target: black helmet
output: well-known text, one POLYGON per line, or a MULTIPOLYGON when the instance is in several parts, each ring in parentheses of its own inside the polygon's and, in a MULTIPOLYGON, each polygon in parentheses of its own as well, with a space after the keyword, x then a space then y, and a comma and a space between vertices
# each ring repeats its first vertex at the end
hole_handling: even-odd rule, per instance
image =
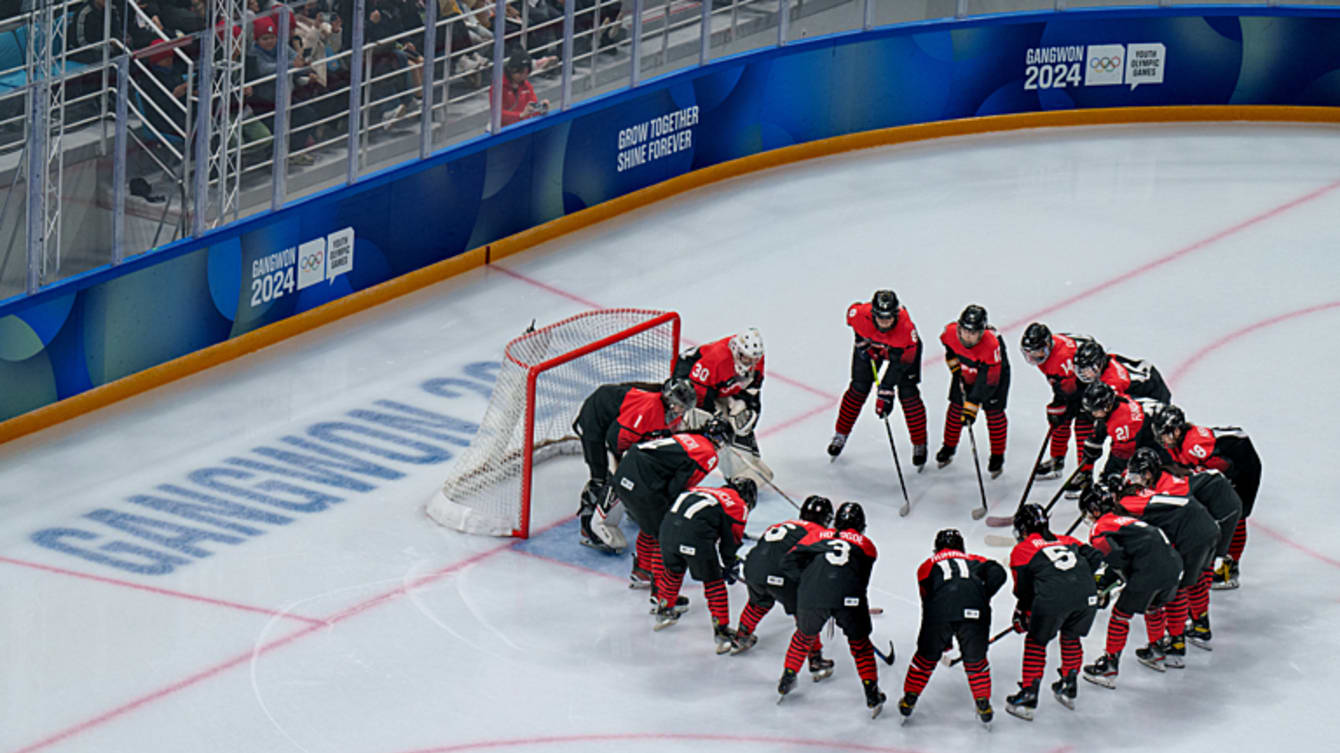
POLYGON ((983 332, 987 325, 987 312, 982 306, 975 304, 969 304, 961 313, 957 321, 959 332, 983 332))
POLYGON ((1094 381, 1087 386, 1082 395, 1081 404, 1084 410, 1092 415, 1097 416, 1100 410, 1104 416, 1110 413, 1115 406, 1117 399, 1117 393, 1112 387, 1102 381, 1094 381))
POLYGON ((891 319, 893 322, 888 329, 881 329, 876 321, 876 328, 882 331, 887 331, 897 324, 900 305, 899 301, 894 291, 882 288, 874 293, 871 303, 871 317, 876 320, 882 318, 891 319))
POLYGON ((851 530, 862 534, 866 526, 866 520, 864 511, 861 505, 856 502, 849 501, 841 504, 837 509, 834 519, 834 528, 839 531, 851 530))
POLYGON ((1133 485, 1140 487, 1152 486, 1158 479, 1162 470, 1162 462, 1157 452, 1149 447, 1139 447, 1129 461, 1126 470, 1127 480, 1133 485), (1132 476, 1139 476, 1142 480, 1138 481, 1132 476))
POLYGON ((1042 506, 1035 503, 1029 503, 1022 506, 1015 514, 1013 520, 1013 528, 1016 540, 1021 541, 1032 533, 1050 534, 1048 515, 1042 506))
POLYGON ((733 432, 728 421, 718 417, 713 417, 704 424, 704 426, 696 432, 710 439, 713 443, 719 447, 730 441, 733 437, 733 432))
POLYGON ((757 500, 757 484, 753 479, 742 476, 738 476, 732 478, 727 481, 727 485, 732 488, 738 493, 745 503, 748 510, 751 511, 755 508, 757 500))
POLYGON ((934 547, 933 551, 936 553, 948 549, 958 551, 965 551, 965 546, 963 537, 960 531, 954 528, 947 528, 939 531, 936 535, 934 541, 934 547))
POLYGON ((1074 365, 1077 377, 1083 382, 1097 381, 1108 364, 1108 356, 1102 345, 1095 341, 1088 341, 1080 345, 1074 357, 1074 365), (1084 374, 1085 371, 1092 371, 1093 375, 1086 378, 1084 374))
POLYGON ((697 405, 697 393, 691 381, 686 378, 672 378, 664 382, 661 392, 662 401, 665 409, 666 424, 672 424, 697 405))
POLYGON ((1052 333, 1046 325, 1039 322, 1033 322, 1028 325, 1021 338, 1020 347, 1025 352, 1029 351, 1050 350, 1052 342, 1052 333))
POLYGON ((1174 405, 1167 405, 1151 418, 1151 430, 1157 439, 1165 444, 1179 442, 1184 435, 1187 428, 1186 418, 1182 409, 1174 405), (1171 442, 1165 441, 1164 436, 1171 436, 1171 442))
POLYGON ((1118 486, 1111 483, 1111 479, 1104 479, 1089 485, 1082 491, 1079 501, 1079 506, 1082 512, 1095 520, 1115 508, 1115 490, 1118 486))
POLYGON ((806 498, 801 506, 799 515, 802 520, 813 522, 825 527, 829 526, 833 519, 833 507, 831 502, 828 498, 818 495, 811 495, 806 498))

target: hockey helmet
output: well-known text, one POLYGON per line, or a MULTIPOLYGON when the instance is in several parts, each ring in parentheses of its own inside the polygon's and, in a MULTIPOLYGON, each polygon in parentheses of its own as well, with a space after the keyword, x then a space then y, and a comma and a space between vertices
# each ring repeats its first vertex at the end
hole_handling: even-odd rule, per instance
POLYGON ((1162 462, 1157 452, 1149 447, 1142 447, 1137 449, 1129 461, 1126 470, 1126 481, 1132 485, 1141 488, 1152 486, 1158 479, 1162 471, 1162 462))
POLYGON ((662 400, 665 410, 666 425, 672 425, 682 418, 688 411, 697 405, 697 393, 691 381, 682 377, 668 379, 663 385, 661 393, 662 400))
POLYGON ((1082 382, 1089 383, 1099 379, 1108 362, 1108 356, 1103 346, 1096 341, 1088 341, 1080 345, 1074 357, 1074 364, 1077 378, 1082 382))
POLYGON ((874 293, 871 303, 871 314, 873 322, 879 331, 890 331, 897 323, 900 306, 899 301, 894 291, 887 289, 880 289, 874 293), (888 322, 888 326, 881 326, 880 319, 888 322))
POLYGON ((1114 409, 1117 398, 1117 392, 1109 385, 1100 381, 1094 381, 1087 386, 1082 395, 1081 404, 1085 411, 1097 418, 1104 418, 1114 409))
POLYGON ((965 545, 963 537, 960 531, 954 528, 948 528, 938 531, 934 539, 934 547, 933 551, 937 553, 946 549, 958 551, 965 551, 965 545))
POLYGON ((1160 443, 1169 447, 1174 446, 1181 441, 1188 427, 1184 412, 1180 407, 1173 405, 1167 405, 1151 418, 1151 430, 1160 443))
POLYGON ((1026 360, 1033 365, 1039 365, 1050 355, 1052 346, 1052 333, 1046 325, 1039 322, 1033 322, 1028 325, 1021 338, 1020 346, 1026 360))
POLYGON ((834 528, 838 531, 851 530, 862 534, 866 527, 866 517, 862 507, 858 502, 848 501, 841 504, 837 509, 834 519, 834 528))
POLYGON ((1035 503, 1029 503, 1022 506, 1015 514, 1013 518, 1013 529, 1016 540, 1022 541, 1033 533, 1044 534, 1050 534, 1048 514, 1042 506, 1035 503))
POLYGON ((727 481, 727 485, 738 493, 745 503, 748 510, 752 512, 757 502, 757 498, 758 494, 756 482, 751 478, 743 476, 737 476, 731 478, 727 481))
POLYGON ((1115 508, 1115 491, 1117 487, 1112 484, 1110 479, 1104 479, 1089 485, 1082 491, 1079 501, 1079 506, 1082 513, 1095 520, 1115 508))
POLYGON ((804 501, 801 506, 799 515, 800 519, 816 523, 827 528, 833 521, 833 507, 831 502, 828 498, 818 495, 810 495, 804 501))
POLYGON ((749 328, 731 337, 729 346, 734 359, 734 363, 737 376, 742 377, 748 375, 755 365, 764 355, 764 348, 760 333, 757 328, 749 328))

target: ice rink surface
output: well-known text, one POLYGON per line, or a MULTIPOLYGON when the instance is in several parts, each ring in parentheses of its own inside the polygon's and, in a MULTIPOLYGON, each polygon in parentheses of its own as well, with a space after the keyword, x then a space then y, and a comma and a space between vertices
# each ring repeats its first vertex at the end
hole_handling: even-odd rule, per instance
MULTIPOLYGON (((1332 446, 1339 416, 1332 377, 1340 368, 1340 133, 1330 127, 1207 125, 1039 130, 877 149, 780 168, 715 185, 624 216, 0 449, 1 751, 122 751, 400 753, 435 751, 992 751, 1263 750, 1283 741, 1300 750, 1329 748, 1340 728, 1331 709, 1340 663, 1329 642, 1340 626, 1340 525, 1333 511, 1340 478, 1332 446), (1132 660, 1144 630, 1137 617, 1116 691, 1082 683, 1074 712, 1044 695, 1033 724, 1003 714, 1020 672, 1021 639, 1009 636, 991 650, 997 720, 989 732, 979 728, 962 670, 937 669, 910 725, 899 726, 896 709, 919 618, 914 572, 941 526, 961 527, 972 551, 1004 558, 969 514, 978 492, 966 438, 953 465, 906 478, 915 509, 903 519, 888 444, 869 401, 841 458, 831 465, 824 451, 847 379, 851 339, 844 308, 880 287, 895 289, 929 344, 923 368, 932 453, 940 442, 948 378, 936 337, 969 301, 984 304, 1008 344, 1014 373, 1006 473, 986 484, 994 515, 1014 507, 1043 434, 1047 385, 1016 348, 1028 321, 1095 335, 1112 351, 1153 360, 1193 422, 1245 427, 1264 459, 1264 478, 1243 563, 1243 589, 1213 592, 1214 652, 1188 648, 1187 669, 1158 676, 1132 660), (714 655, 700 587, 686 583, 693 610, 672 629, 653 634, 645 592, 625 588, 628 561, 579 548, 573 515, 585 470, 575 457, 540 466, 535 536, 526 543, 457 535, 430 522, 422 509, 468 435, 396 428, 374 418, 416 409, 477 422, 487 400, 480 369, 534 318, 542 325, 598 305, 676 309, 691 343, 759 326, 768 350, 759 444, 787 493, 863 502, 880 555, 872 580, 876 644, 896 643, 897 665, 881 668, 887 711, 872 722, 842 636, 825 639, 837 674, 774 704, 789 625, 778 609, 762 622, 758 647, 739 657, 714 655), (281 460, 293 452, 339 459, 300 474, 281 460)), ((765 492, 748 526, 753 533, 792 514, 784 499, 765 492)), ((1014 603, 1007 589, 995 598, 994 630, 1006 626, 1014 603)), ((1086 663, 1101 652, 1106 612, 1085 642, 1086 663)), ((904 469, 911 472, 906 428, 893 420, 904 469)), ((1077 513, 1062 501, 1054 522, 1062 530, 1077 513)), ((1032 496, 1045 501, 1059 482, 1042 481, 1032 496)), ((735 617, 746 599, 739 585, 729 591, 735 617)), ((1051 645, 1046 683, 1054 678, 1060 649, 1051 645)))

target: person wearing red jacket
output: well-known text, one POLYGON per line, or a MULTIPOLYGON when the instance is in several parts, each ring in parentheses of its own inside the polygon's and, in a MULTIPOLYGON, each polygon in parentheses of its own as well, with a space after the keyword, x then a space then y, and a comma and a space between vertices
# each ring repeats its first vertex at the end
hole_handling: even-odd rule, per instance
MULTIPOLYGON (((501 116, 501 125, 506 126, 547 113, 550 105, 549 100, 539 100, 528 78, 532 68, 531 56, 525 50, 518 50, 504 63, 504 75, 502 83, 501 116)), ((494 91, 490 86, 490 103, 493 103, 494 91)))
POLYGON ((996 330, 988 325, 986 309, 973 303, 964 309, 957 321, 947 324, 939 339, 946 350, 946 363, 951 373, 951 384, 944 428, 944 444, 935 457, 939 468, 951 463, 959 441, 962 425, 972 426, 980 407, 985 410, 990 440, 989 472, 994 479, 1002 473, 1008 426, 1005 412, 1010 382, 1010 366, 996 330))
POLYGON ((834 460, 839 455, 875 381, 876 369, 887 361, 888 365, 879 381, 875 409, 876 415, 882 419, 891 414, 896 387, 913 448, 913 464, 919 471, 924 470, 927 457, 926 412, 919 390, 923 344, 906 308, 902 306, 893 290, 876 290, 870 303, 853 303, 847 310, 846 323, 853 329, 855 339, 851 362, 850 383, 842 398, 834 434, 826 451, 834 460))

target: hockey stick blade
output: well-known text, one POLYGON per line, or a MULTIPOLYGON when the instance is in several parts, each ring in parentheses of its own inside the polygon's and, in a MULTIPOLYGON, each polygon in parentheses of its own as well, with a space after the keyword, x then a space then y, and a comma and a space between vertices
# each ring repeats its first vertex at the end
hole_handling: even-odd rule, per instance
POLYGON ((989 534, 984 537, 986 545, 994 547, 1013 547, 1017 542, 1011 537, 993 534, 989 534))
POLYGON ((911 511, 911 505, 910 501, 906 501, 899 507, 899 514, 901 517, 905 517, 909 515, 911 511))
POLYGON ((877 657, 888 665, 893 666, 895 662, 895 651, 893 642, 889 640, 889 648, 887 654, 881 651, 879 647, 872 644, 873 651, 877 657))
POLYGON ((1013 516, 987 516, 984 523, 989 527, 1007 527, 1013 525, 1013 516))
POLYGON ((977 507, 972 509, 971 513, 971 517, 975 520, 979 520, 984 517, 987 511, 985 507, 977 507))

